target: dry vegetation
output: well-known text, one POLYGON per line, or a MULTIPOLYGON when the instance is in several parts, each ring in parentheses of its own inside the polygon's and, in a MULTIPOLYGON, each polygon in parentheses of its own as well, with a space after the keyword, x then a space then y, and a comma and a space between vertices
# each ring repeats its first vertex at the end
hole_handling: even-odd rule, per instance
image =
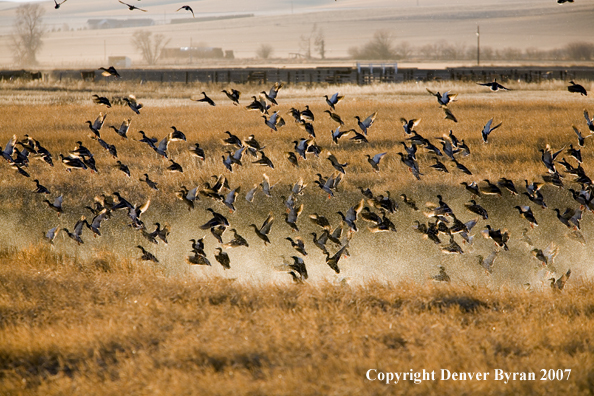
MULTIPOLYGON (((394 198, 404 192, 422 205, 440 193, 464 222, 476 217, 461 205, 471 197, 458 183, 508 177, 523 191, 523 180, 539 181, 545 172, 538 149, 550 144, 555 150, 576 141, 571 124, 587 133, 582 110, 594 111, 588 99, 568 93, 562 81, 537 85, 509 84, 515 91, 495 93, 473 84, 445 83, 339 87, 346 98, 336 106, 348 129, 357 128, 353 117, 379 112, 367 145, 357 145, 344 138, 332 146, 329 131, 337 125, 326 116, 323 95, 335 93, 336 87, 284 87, 279 93, 279 109, 288 124, 272 134, 258 114, 232 105, 219 90, 229 87, 117 83, 88 85, 2 84, 0 142, 30 134, 54 154, 55 168, 34 160, 27 170, 52 191, 51 198, 64 193, 64 214, 58 218, 32 190, 35 184, 3 165, 0 194, 0 216, 7 231, 0 236, 4 250, 0 259, 0 393, 27 394, 131 394, 382 394, 405 393, 474 394, 587 392, 594 387, 591 332, 594 301, 589 247, 563 237, 566 230, 552 211, 533 208, 541 226, 529 233, 539 249, 556 240, 562 249, 555 263, 561 272, 574 271, 565 291, 555 294, 543 282, 538 263, 518 237, 527 224, 512 207, 531 203, 525 197, 479 198, 491 216, 477 225, 474 246, 463 245, 466 253, 455 257, 442 255, 438 248, 411 229, 413 221, 427 218, 402 206, 391 218, 398 232, 370 234, 362 222, 349 247, 351 256, 340 261, 342 278, 335 278, 308 234, 318 230, 306 217, 314 211, 326 215, 335 226, 339 221, 337 210, 345 211, 361 199, 358 187, 369 187, 376 195, 389 190, 394 198), (183 184, 192 188, 221 173, 228 175, 231 187, 242 186, 235 213, 228 215, 230 223, 251 243, 249 248, 230 249, 231 269, 224 272, 212 256, 217 241, 207 234, 205 247, 214 267, 190 267, 184 262, 190 251, 190 240, 209 233, 197 228, 208 220, 207 206, 224 213, 224 205, 203 198, 192 213, 173 194, 183 184), (78 246, 62 233, 51 248, 41 240, 44 232, 57 225, 72 228, 97 194, 119 191, 134 204, 152 200, 144 222, 171 223, 170 244, 151 247, 120 213, 102 225, 102 236, 96 239, 84 230, 85 245, 78 246), (422 181, 416 181, 397 157, 404 135, 399 118, 423 118, 416 131, 432 141, 451 130, 468 144, 473 154, 460 160, 474 172, 470 177, 452 169, 445 175, 430 168, 431 156, 419 150, 422 181), (454 371, 534 371, 539 378, 539 369, 573 369, 569 382, 433 382, 386 385, 364 379, 368 368, 392 371, 447 369, 454 371), (303 109, 307 103, 314 112, 317 143, 349 164, 341 189, 331 201, 313 182, 316 173, 328 175, 334 171, 325 155, 303 161, 295 169, 283 156, 294 147, 290 142, 306 135, 285 112, 291 107, 303 109), (295 235, 283 221, 283 196, 300 176, 309 184, 299 201, 306 206, 297 224, 306 243, 310 284, 293 286, 287 273, 275 271, 283 256, 296 254, 284 238, 295 235), (146 105, 137 116, 127 106, 111 108, 101 137, 117 146, 119 159, 130 167, 132 179, 113 168, 115 161, 89 137, 85 121, 106 110, 90 102, 92 93, 108 96, 134 94, 146 105), (226 129, 242 138, 254 134, 274 163, 275 169, 256 167, 249 158, 231 174, 222 167, 223 139, 226 129), (161 140, 175 126, 186 134, 189 142, 171 142, 170 155, 184 167, 184 174, 170 175, 164 169, 168 163, 138 141, 138 129, 161 140), (511 230, 510 252, 502 252, 490 277, 477 263, 477 255, 488 255, 494 246, 477 232, 487 224, 511 230), (72 150, 79 139, 95 154, 99 173, 64 171, 57 155, 72 150), (450 89, 461 94, 451 108, 460 122, 448 121, 425 87, 443 92, 450 89), (259 192, 251 205, 242 198, 262 177, 263 170, 277 184, 270 199, 259 192), (276 216, 269 247, 264 246, 247 224, 260 224, 271 210, 276 216), (452 277, 452 285, 434 285, 426 279, 437 272, 437 264, 444 264, 452 277), (483 145, 479 131, 491 117, 504 124, 483 145), (127 142, 106 126, 119 124, 124 118, 133 118, 127 142), (160 264, 142 263, 135 245, 143 244, 161 260, 160 264), (208 154, 203 164, 189 156, 186 148, 198 141, 208 154), (388 151, 376 175, 364 155, 388 151), (187 99, 204 90, 217 102, 216 108, 187 99), (137 179, 146 171, 161 189, 155 193, 137 179)), ((568 191, 549 186, 542 187, 549 208, 577 207, 568 191)), ((585 173, 591 173, 592 140, 582 150, 585 173)), ((588 242, 594 230, 590 213, 584 215, 582 231, 588 242)), ((242 86, 242 105, 265 87, 242 86)))
POLYGON ((594 386, 592 336, 594 301, 592 282, 578 279, 566 293, 530 292, 520 288, 492 290, 482 287, 422 284, 406 281, 388 284, 373 282, 356 287, 326 283, 315 285, 246 284, 219 279, 201 280, 193 276, 164 276, 158 268, 124 260, 104 251, 94 260, 77 264, 39 244, 18 252, 4 251, 0 260, 0 393, 12 395, 41 394, 193 394, 246 395, 458 394, 588 394, 594 386), (389 385, 366 380, 365 374, 370 367, 381 371, 438 370, 491 372, 490 381, 427 381, 416 385, 409 381, 389 385), (493 381, 494 368, 512 372, 536 372, 537 381, 493 381), (540 381, 540 369, 572 369, 569 381, 540 381))

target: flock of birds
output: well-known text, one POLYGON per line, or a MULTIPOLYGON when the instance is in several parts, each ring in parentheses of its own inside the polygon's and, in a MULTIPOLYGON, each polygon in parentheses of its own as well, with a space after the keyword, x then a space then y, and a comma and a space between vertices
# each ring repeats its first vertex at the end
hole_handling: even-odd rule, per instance
MULTIPOLYGON (((415 221, 413 228, 426 239, 435 243, 443 254, 464 254, 463 245, 473 243, 472 230, 480 220, 489 220, 489 212, 476 201, 483 196, 524 196, 537 206, 548 208, 541 188, 547 183, 560 188, 565 188, 567 174, 575 177, 572 181, 581 187, 568 189, 576 203, 574 208, 554 209, 559 220, 569 231, 567 236, 584 244, 585 240, 581 232, 581 221, 584 210, 594 211, 594 189, 582 166, 581 148, 594 131, 594 121, 585 109, 584 116, 590 134, 585 136, 573 125, 579 148, 572 146, 554 151, 548 145, 539 151, 547 173, 542 177, 544 182, 525 181, 525 192, 520 193, 514 182, 503 177, 494 184, 486 178, 481 184, 461 182, 472 198, 463 208, 477 217, 467 222, 461 221, 462 213, 453 211, 440 194, 437 203, 426 202, 428 222, 415 221), (558 158, 564 151, 575 163, 558 158)), ((396 232, 396 226, 390 217, 398 211, 399 205, 389 192, 376 195, 368 188, 359 187, 363 197, 345 212, 338 211, 341 223, 334 227, 325 215, 311 213, 308 218, 320 230, 310 234, 313 245, 325 255, 327 266, 337 274, 341 272, 339 265, 341 258, 349 256, 349 247, 355 234, 361 231, 360 219, 367 222, 369 233, 396 232)), ((84 243, 83 234, 86 228, 96 237, 102 235, 101 226, 119 212, 127 213, 130 227, 136 230, 148 244, 166 243, 172 228, 167 224, 154 223, 154 229, 148 229, 143 220, 152 200, 134 204, 117 191, 98 196, 86 208, 92 215, 91 221, 82 215, 71 230, 57 226, 44 233, 46 239, 53 244, 60 230, 79 245, 84 243)), ((459 160, 471 155, 470 147, 451 132, 434 140, 441 148, 415 131, 421 120, 401 118, 404 135, 403 152, 398 152, 402 164, 420 181, 423 175, 417 159, 417 151, 421 149, 432 154, 435 162, 430 168, 439 172, 450 172, 441 159, 448 159, 462 173, 473 175, 459 160)), ((300 162, 318 158, 335 169, 327 177, 319 173, 313 182, 329 199, 337 194, 348 164, 317 144, 314 126, 316 117, 307 104, 304 109, 291 108, 287 113, 307 136, 293 141, 294 150, 285 152, 285 158, 292 166, 299 167, 300 162)), ((232 173, 250 158, 252 164, 275 170, 275 165, 266 153, 266 148, 253 134, 243 139, 226 130, 222 139, 226 153, 221 160, 225 170, 232 173)), ((191 212, 201 198, 222 204, 232 213, 236 211, 236 202, 242 186, 231 188, 224 172, 211 181, 190 189, 182 185, 175 194, 191 212)), ((231 268, 231 260, 225 249, 249 247, 248 240, 237 232, 225 215, 209 207, 210 219, 198 228, 210 232, 218 243, 214 257, 226 269, 231 268), (227 229, 234 235, 230 239, 225 236, 227 229)), ((28 135, 21 139, 14 135, 2 151, 3 158, 21 175, 29 177, 29 158, 37 158, 53 168, 53 155, 36 139, 28 135)), ((364 145, 368 143, 377 113, 362 117, 356 116, 358 129, 340 130, 346 123, 335 110, 344 97, 338 93, 324 96, 328 109, 324 113, 338 125, 331 132, 333 145, 339 145, 343 137, 351 135, 350 141, 364 145)), ((287 124, 278 109, 278 98, 283 84, 277 82, 267 91, 262 91, 245 106, 246 110, 258 113, 263 119, 261 128, 275 131, 287 124)), ((139 129, 137 142, 168 162, 163 168, 172 173, 183 173, 183 166, 172 157, 169 147, 172 142, 188 142, 185 134, 172 125, 172 131, 160 140, 139 129)), ((520 238, 531 247, 531 254, 544 268, 553 288, 561 290, 571 273, 571 269, 558 278, 554 262, 560 248, 553 242, 545 249, 536 248, 531 241, 526 227, 520 238)), ((112 166, 122 172, 122 177, 132 177, 129 167, 118 159, 118 148, 105 140, 104 125, 108 114, 101 112, 94 121, 87 121, 90 141, 99 144, 116 162, 112 166)), ((59 160, 67 172, 82 171, 98 172, 94 154, 80 140, 68 154, 59 153, 59 160)), ((309 278, 304 258, 309 247, 300 236, 284 238, 296 250, 290 261, 285 260, 278 268, 289 273, 295 282, 301 283, 309 278)), ((281 197, 286 207, 285 222, 296 233, 300 232, 299 218, 304 209, 304 203, 298 203, 307 186, 302 177, 292 185, 288 197, 281 197)), ((507 251, 510 234, 507 230, 495 230, 488 223, 480 234, 494 242, 495 248, 487 257, 478 256, 478 263, 488 274, 493 272, 494 264, 501 250, 507 251)), ((191 240, 191 254, 186 259, 189 264, 211 266, 203 238, 191 240)), ((268 246, 275 217, 271 212, 261 224, 250 224, 254 236, 268 246)), ((449 115, 457 95, 451 92, 435 92, 428 90, 451 121, 458 122, 449 115)), ((262 182, 253 186, 245 195, 246 202, 253 202, 256 192, 260 190, 270 198, 274 186, 264 172, 262 182)), ((539 225, 530 205, 516 205, 515 209, 531 229, 539 225)), ((118 126, 109 126, 122 140, 128 140, 131 122, 129 117, 118 126)), ((195 142, 188 149, 188 153, 199 160, 214 158, 195 142)), ((134 114, 140 115, 145 107, 131 94, 123 100, 134 114)), ((490 135, 503 124, 494 125, 490 118, 481 130, 483 143, 488 145, 490 135)), ((63 211, 63 195, 51 200, 45 199, 48 208, 60 215, 63 211)), ((374 172, 379 172, 381 161, 387 152, 365 156, 374 172)), ((223 91, 233 105, 240 107, 241 94, 236 88, 223 91)), ((160 186, 145 172, 138 180, 157 193, 160 186)), ((407 210, 420 211, 414 199, 403 194, 399 196, 407 210)), ((141 259, 159 263, 158 258, 140 243, 141 259)), ((440 266, 440 272, 431 278, 437 281, 450 282, 445 266, 440 266)), ((51 195, 51 191, 35 178, 35 194, 51 195)), ((93 102, 111 108, 111 99, 94 94, 93 102)), ((106 77, 121 78, 116 68, 99 68, 106 77)), ((217 106, 203 91, 202 97, 190 99, 209 106, 217 106)), ((495 81, 479 85, 498 91, 508 89, 495 81)), ((567 90, 587 95, 586 90, 572 81, 567 90)))

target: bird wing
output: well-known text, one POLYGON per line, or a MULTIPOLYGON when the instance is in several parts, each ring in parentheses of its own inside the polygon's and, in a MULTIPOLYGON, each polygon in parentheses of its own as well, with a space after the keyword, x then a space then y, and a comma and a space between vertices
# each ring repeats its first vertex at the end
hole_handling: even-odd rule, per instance
POLYGON ((245 197, 248 202, 252 202, 254 197, 254 195, 258 187, 257 183, 246 195, 246 197, 245 197))
POLYGON ((370 128, 375 120, 376 116, 377 116, 377 112, 374 112, 374 113, 367 117, 362 123, 366 128, 370 128))
POLYGON ((6 145, 4 150, 3 153, 8 156, 12 156, 13 154, 15 145, 17 140, 16 135, 13 135, 13 136, 10 141, 6 145))
POLYGON ((427 92, 434 96, 435 96, 439 95, 435 93, 427 88, 426 87, 427 92))
POLYGON ((587 110, 584 110, 584 113, 583 113, 588 125, 589 125, 593 122, 592 121, 590 118, 587 110))
POLYGON ((76 236, 81 236, 83 227, 85 223, 85 219, 84 216, 80 218, 82 219, 78 221, 77 222, 74 228, 73 234, 78 235, 76 236))
POLYGON ((493 118, 491 118, 485 125, 483 129, 483 133, 488 135, 491 132, 491 128, 490 128, 493 121, 493 118))
POLYGON ((58 231, 59 227, 60 226, 56 226, 48 231, 47 232, 45 236, 45 237, 51 241, 54 239, 58 231))
POLYGON ((168 135, 160 141, 158 146, 158 150, 162 152, 166 152, 167 150, 170 139, 168 135))
POLYGON ((230 191, 226 196, 224 202, 232 206, 235 201, 237 193, 240 191, 240 187, 237 187, 237 188, 230 191))
POLYGON ((380 153, 375 155, 372 160, 374 163, 379 164, 379 162, 383 156, 384 156, 388 153, 386 152, 382 153, 380 153))
POLYGON ((274 220, 272 213, 270 213, 260 229, 260 232, 263 234, 267 234, 269 233, 274 220))
POLYGON ((186 194, 186 199, 190 201, 195 201, 197 197, 197 195, 198 187, 195 187, 186 194))
POLYGON ((63 196, 61 195, 55 199, 53 205, 54 207, 61 208, 63 200, 63 196))

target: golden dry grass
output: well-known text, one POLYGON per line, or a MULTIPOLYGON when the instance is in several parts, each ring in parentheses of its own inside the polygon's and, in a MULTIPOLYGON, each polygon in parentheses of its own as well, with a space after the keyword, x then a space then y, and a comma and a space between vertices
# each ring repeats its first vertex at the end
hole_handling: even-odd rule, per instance
MULTIPOLYGON (((512 92, 492 93, 474 84, 450 83, 356 86, 339 87, 345 98, 336 108, 347 124, 344 129, 357 128, 353 117, 379 112, 367 145, 357 145, 343 137, 338 146, 331 144, 330 131, 337 125, 326 116, 323 95, 335 92, 336 86, 291 86, 280 89, 279 108, 288 125, 271 134, 260 115, 232 105, 220 91, 228 87, 172 84, 136 84, 129 82, 86 84, 4 84, 0 99, 4 104, 0 127, 0 141, 5 142, 13 135, 30 134, 53 153, 56 165, 53 169, 35 160, 27 170, 52 191, 51 198, 64 193, 64 214, 59 218, 42 203, 43 198, 29 192, 34 184, 6 167, 0 194, 3 217, 14 231, 0 238, 4 244, 17 247, 41 241, 43 233, 56 225, 71 228, 81 215, 91 216, 85 208, 97 194, 119 191, 134 204, 152 200, 144 221, 149 225, 157 221, 173 225, 169 246, 153 249, 168 271, 187 273, 188 240, 208 234, 197 228, 209 219, 206 207, 226 212, 224 205, 204 198, 190 214, 173 193, 183 184, 191 188, 210 180, 212 175, 227 174, 232 188, 242 186, 235 213, 228 215, 232 225, 257 248, 261 243, 247 226, 251 223, 261 224, 270 211, 276 215, 271 248, 230 251, 232 262, 245 263, 232 274, 260 280, 287 276, 273 272, 272 266, 294 253, 284 239, 291 231, 283 222, 284 206, 280 196, 289 196, 289 186, 302 177, 309 186, 301 199, 306 207, 298 223, 314 264, 318 262, 314 280, 333 274, 324 264, 323 257, 310 243, 310 232, 319 232, 306 218, 315 212, 326 215, 335 226, 340 221, 336 211, 345 211, 361 199, 357 187, 369 187, 376 195, 391 191, 393 198, 404 192, 422 205, 440 193, 464 222, 475 217, 462 206, 470 197, 458 183, 509 177, 520 187, 525 179, 538 182, 546 171, 537 150, 549 144, 556 150, 576 140, 571 127, 572 123, 587 133, 582 113, 589 100, 566 92, 564 83, 555 81, 537 85, 509 83, 512 92), (423 179, 418 183, 397 157, 404 135, 399 118, 423 118, 416 130, 441 148, 436 139, 451 130, 470 145, 472 155, 460 159, 474 174, 466 176, 450 167, 450 174, 443 174, 429 168, 433 157, 421 149, 418 156, 423 179), (308 103, 314 112, 317 143, 348 164, 340 192, 331 201, 314 183, 316 172, 326 176, 335 172, 325 154, 302 161, 296 169, 284 158, 284 152, 293 150, 292 140, 307 136, 286 113, 291 106, 301 109, 308 103), (244 139, 254 133, 275 165, 275 170, 252 165, 250 156, 231 174, 223 168, 221 158, 225 151, 221 141, 226 129, 244 139), (183 175, 171 175, 164 170, 168 163, 136 140, 140 129, 161 140, 173 125, 186 133, 189 142, 171 142, 170 155, 185 168, 183 175), (58 154, 73 149, 79 139, 95 153, 99 174, 68 172, 59 164, 58 154), (116 163, 96 142, 89 139, 85 120, 93 120, 101 110, 109 113, 101 136, 118 147, 119 159, 131 168, 130 180, 112 166, 116 163), (145 106, 137 116, 126 107, 115 106, 111 110, 91 103, 92 92, 110 97, 134 93, 145 106), (458 101, 450 106, 460 122, 446 121, 434 98, 425 91, 427 87, 438 91, 453 90, 459 93, 458 101), (277 186, 269 199, 259 191, 253 204, 247 203, 242 196, 261 180, 264 171, 277 186), (124 141, 106 127, 131 117, 130 139, 124 141), (490 117, 503 124, 484 145, 481 140, 480 131, 490 117), (186 148, 198 141, 208 154, 204 163, 191 158, 186 148), (215 107, 189 101, 189 97, 205 90, 219 104, 215 107), (381 172, 375 174, 364 156, 388 151, 380 165, 381 172), (137 180, 144 172, 159 183, 160 191, 156 193, 137 180)), ((483 197, 479 201, 492 214, 490 221, 477 224, 481 230, 486 224, 511 230, 513 250, 500 259, 498 274, 485 278, 476 264, 476 254, 487 255, 492 248, 491 242, 478 237, 466 256, 451 258, 442 256, 437 248, 410 229, 414 220, 425 221, 425 217, 404 207, 391 217, 399 231, 395 234, 369 234, 364 225, 352 243, 352 259, 344 261, 344 275, 358 279, 409 276, 420 281, 435 272, 436 264, 457 263, 451 269, 456 277, 472 283, 533 283, 536 261, 530 258, 529 251, 518 239, 527 222, 518 218, 513 206, 531 203, 524 197, 510 197, 506 194, 502 199, 483 197), (515 263, 525 263, 518 269, 515 263)), ((83 237, 86 244, 78 249, 63 233, 56 242, 58 251, 85 259, 108 247, 130 260, 139 257, 134 247, 144 240, 127 226, 124 214, 104 223, 102 238, 83 237)), ((531 234, 536 246, 542 249, 555 239, 563 247, 557 261, 560 269, 582 267, 581 274, 588 276, 587 248, 561 237, 566 230, 551 210, 535 213, 542 226, 531 234)), ((543 190, 550 208, 575 206, 568 191, 546 186, 543 190)), ((241 86, 243 106, 249 103, 249 97, 267 87, 241 86)), ((589 173, 592 155, 589 138, 583 152, 585 171, 589 173)), ((591 225, 586 217, 583 232, 588 239, 591 225)), ((215 242, 207 236, 207 251, 213 251, 215 242)), ((212 273, 221 274, 223 270, 212 268, 212 273)))
MULTIPOLYGON (((449 122, 423 86, 413 84, 339 88, 347 96, 336 108, 350 128, 357 128, 352 117, 379 112, 367 145, 356 145, 343 138, 338 146, 332 146, 329 132, 336 124, 327 117, 322 95, 334 93, 337 87, 283 87, 278 106, 288 125, 271 134, 259 115, 233 106, 218 92, 225 87, 119 83, 85 85, 3 84, 3 115, 0 119, 0 142, 28 133, 51 151, 56 161, 54 169, 34 160, 27 169, 56 195, 64 194, 64 214, 58 218, 32 191, 34 184, 3 164, 0 194, 0 216, 7 232, 1 234, 0 281, 0 393, 13 394, 172 394, 526 394, 586 393, 593 387, 591 337, 593 302, 589 247, 563 237, 566 230, 552 211, 533 208, 541 226, 529 232, 535 246, 542 249, 553 240, 562 248, 555 262, 560 274, 571 267, 573 273, 563 293, 553 293, 519 234, 528 225, 512 207, 529 203, 525 197, 479 198, 492 217, 477 224, 475 241, 461 256, 449 257, 410 228, 414 220, 426 221, 423 214, 404 207, 390 217, 399 231, 372 235, 360 220, 360 230, 350 242, 350 257, 340 259, 341 277, 335 277, 308 235, 318 229, 306 219, 313 211, 327 216, 334 226, 339 223, 338 210, 344 211, 362 199, 357 187, 369 187, 375 193, 409 194, 421 207, 440 193, 464 222, 474 218, 462 205, 471 197, 458 183, 505 176, 514 180, 522 192, 523 180, 540 181, 545 170, 537 150, 549 144, 556 150, 576 140, 570 125, 574 124, 587 133, 582 113, 589 100, 566 92, 562 81, 538 85, 509 84, 514 91, 492 94, 473 84, 428 83, 429 89, 460 92, 458 102, 450 105, 460 122, 449 122), (228 215, 231 224, 249 241, 250 247, 229 250, 232 270, 224 271, 212 257, 217 242, 207 234, 206 251, 214 267, 191 267, 184 261, 190 252, 189 240, 209 233, 197 227, 208 220, 207 206, 226 213, 223 205, 204 198, 191 213, 173 194, 183 184, 192 188, 223 172, 229 177, 231 188, 242 186, 236 212, 228 215), (162 262, 155 265, 140 261, 136 244, 148 245, 121 213, 104 223, 99 239, 84 231, 85 245, 78 246, 62 234, 51 248, 41 240, 44 232, 57 225, 72 228, 97 194, 119 191, 134 204, 152 200, 143 221, 172 224, 169 246, 148 247, 162 262), (422 181, 416 181, 396 157, 404 135, 399 118, 423 118, 417 131, 432 141, 451 130, 470 145, 472 154, 462 160, 475 174, 467 177, 453 170, 444 176, 429 168, 432 156, 419 152, 422 181), (308 103, 314 112, 317 143, 350 164, 340 191, 331 200, 312 183, 317 172, 328 175, 334 171, 325 155, 303 161, 294 169, 282 155, 293 148, 290 142, 305 135, 285 113, 291 106, 302 109, 308 103), (369 368, 387 371, 431 370, 472 371, 534 371, 539 378, 533 382, 463 382, 443 381, 386 385, 364 379, 369 368), (300 201, 306 206, 298 224, 307 249, 308 285, 293 286, 287 273, 277 270, 283 258, 296 254, 283 238, 295 235, 283 221, 284 204, 281 197, 300 176, 309 184, 300 201), (102 108, 89 102, 92 93, 110 96, 134 93, 145 106, 137 117, 126 106, 110 108, 102 138, 118 147, 119 159, 130 166, 133 176, 130 180, 112 167, 115 162, 90 138, 84 121, 94 119, 102 108), (183 175, 170 175, 163 169, 168 163, 139 142, 121 139, 106 125, 118 125, 125 118, 132 118, 131 139, 141 129, 161 139, 173 124, 186 133, 189 142, 171 142, 170 155, 185 168, 183 175), (225 129, 245 138, 253 133, 275 164, 275 170, 244 163, 231 174, 221 164, 225 129), (501 253, 490 277, 477 263, 477 255, 489 255, 494 245, 477 234, 487 224, 511 230, 510 251, 501 253), (79 139, 95 153, 99 173, 66 172, 56 157, 72 149, 79 139), (264 170, 276 184, 272 199, 259 192, 251 205, 242 198, 247 190, 260 181, 264 170), (261 224, 270 211, 276 215, 270 246, 264 247, 247 224, 261 224), (570 381, 539 381, 540 369, 572 369, 570 381), (442 263, 452 278, 452 285, 435 285, 427 280, 442 263), (504 125, 482 144, 480 129, 491 116, 504 125), (208 154, 203 164, 190 157, 186 148, 198 141, 208 154), (187 99, 204 89, 219 104, 214 108, 187 99), (376 175, 363 155, 388 151, 376 175), (137 179, 146 172, 161 185, 155 193, 137 179)), ((568 191, 546 186, 542 189, 550 208, 576 207, 568 191)), ((590 138, 582 150, 585 173, 591 172, 592 155, 590 138)), ((265 87, 243 85, 242 105, 265 87)), ((582 230, 588 242, 594 229, 589 214, 585 214, 582 230)))
POLYGON ((221 279, 201 280, 193 276, 164 276, 158 268, 127 261, 106 251, 94 260, 77 264, 38 244, 17 252, 3 250, 0 260, 0 393, 9 395, 106 394, 329 395, 382 394, 588 394, 594 386, 592 338, 594 299, 592 280, 576 279, 569 290, 560 293, 527 291, 522 288, 491 289, 459 285, 438 285, 405 281, 385 284, 374 282, 355 287, 325 283, 315 285, 255 285, 221 279), (452 372, 491 372, 489 381, 426 381, 418 385, 408 381, 388 385, 364 378, 368 369, 397 372, 428 370, 448 369, 452 372), (537 381, 494 381, 494 369, 510 372, 536 372, 537 381), (541 381, 541 369, 572 369, 569 381, 541 381))

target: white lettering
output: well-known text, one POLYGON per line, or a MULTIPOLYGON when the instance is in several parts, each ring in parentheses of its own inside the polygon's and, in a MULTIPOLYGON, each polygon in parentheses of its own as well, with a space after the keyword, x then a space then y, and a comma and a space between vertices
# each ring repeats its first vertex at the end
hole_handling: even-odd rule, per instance
POLYGON ((377 370, 375 369, 369 369, 366 374, 366 378, 371 381, 375 381, 377 379, 375 378, 372 379, 370 376, 370 374, 373 370, 373 372, 377 372, 377 370))
POLYGON ((494 371, 495 376, 495 380, 500 381, 498 380, 503 380, 503 370, 499 369, 495 369, 494 371))
POLYGON ((441 380, 449 380, 451 376, 451 374, 449 370, 447 369, 441 369, 441 380))

